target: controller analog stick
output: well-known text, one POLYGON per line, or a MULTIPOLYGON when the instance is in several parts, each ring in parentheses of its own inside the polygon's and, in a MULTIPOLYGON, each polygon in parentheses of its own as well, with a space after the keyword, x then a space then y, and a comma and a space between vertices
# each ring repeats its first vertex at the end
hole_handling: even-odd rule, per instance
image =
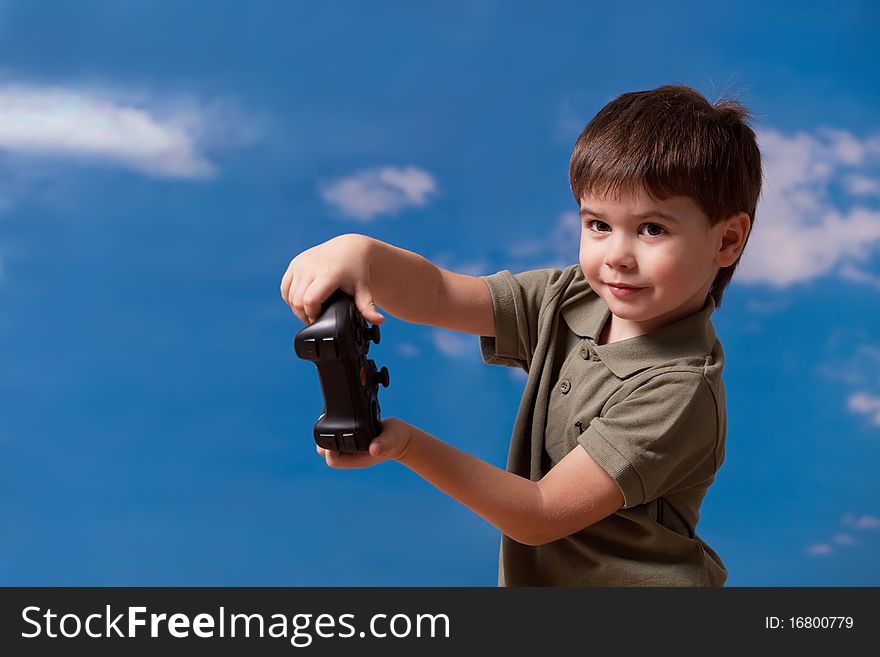
POLYGON ((377 372, 375 361, 368 359, 368 363, 371 375, 378 385, 380 384, 387 388, 390 385, 388 368, 384 366, 377 372))

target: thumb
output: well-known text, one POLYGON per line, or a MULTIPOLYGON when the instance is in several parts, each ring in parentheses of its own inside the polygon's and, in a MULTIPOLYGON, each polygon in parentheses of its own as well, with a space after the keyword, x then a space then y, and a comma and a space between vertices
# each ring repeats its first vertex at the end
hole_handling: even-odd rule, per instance
POLYGON ((381 324, 384 320, 384 316, 377 311, 371 294, 366 285, 361 284, 356 287, 355 294, 355 303, 359 311, 365 319, 374 324, 381 324))
POLYGON ((377 457, 387 452, 387 448, 378 438, 373 440, 369 446, 369 454, 374 457, 377 457))

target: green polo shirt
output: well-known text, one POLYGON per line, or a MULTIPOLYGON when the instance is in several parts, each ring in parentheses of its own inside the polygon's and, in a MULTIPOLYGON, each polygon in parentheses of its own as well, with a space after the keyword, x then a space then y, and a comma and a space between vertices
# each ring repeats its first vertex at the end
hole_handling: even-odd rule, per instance
POLYGON ((723 352, 709 318, 716 306, 710 294, 702 310, 650 334, 599 346, 597 340, 611 313, 607 303, 588 285, 578 264, 562 269, 543 269, 514 274, 507 270, 483 277, 491 292, 497 336, 480 338, 481 357, 487 363, 523 368, 528 377, 511 438, 507 470, 537 482, 573 449, 584 448, 617 483, 625 499, 624 506, 606 518, 567 537, 541 546, 526 546, 502 535, 498 586, 723 586, 728 574, 719 556, 695 533, 700 505, 724 458, 726 423, 725 393, 722 380, 723 352))

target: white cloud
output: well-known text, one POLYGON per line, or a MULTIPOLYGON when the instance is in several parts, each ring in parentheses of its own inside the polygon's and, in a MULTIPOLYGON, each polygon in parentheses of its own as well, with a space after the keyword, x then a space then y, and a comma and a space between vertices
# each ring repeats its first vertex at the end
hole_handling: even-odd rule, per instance
POLYGON ((880 180, 860 175, 851 175, 844 178, 844 184, 848 192, 855 196, 880 196, 880 180))
POLYGON ((848 410, 863 414, 870 415, 872 424, 880 427, 880 396, 876 396, 863 392, 858 392, 851 395, 847 401, 847 406, 848 410))
POLYGON ((478 336, 471 336, 446 330, 434 329, 431 334, 434 345, 440 352, 450 356, 457 357, 465 356, 471 354, 477 347, 478 336))
POLYGON ((807 551, 808 554, 814 556, 823 556, 831 554, 833 552, 833 548, 826 544, 822 543, 812 544, 813 545, 808 546, 807 551))
MULTIPOLYGON (((839 532, 832 537, 831 541, 820 543, 815 543, 807 546, 806 553, 812 556, 826 556, 834 553, 834 548, 828 543, 832 542, 840 545, 852 547, 861 544, 860 540, 847 533, 839 532)), ((860 530, 870 530, 880 528, 880 518, 870 515, 860 515, 852 513, 847 513, 842 516, 841 520, 842 524, 851 529, 860 530)))
POLYGON ((445 251, 434 254, 430 257, 430 261, 438 267, 461 274, 477 277, 494 273, 496 270, 490 268, 490 263, 486 260, 479 260, 467 262, 456 262, 457 254, 450 251, 445 251))
POLYGON ((543 236, 533 235, 512 244, 507 250, 513 261, 503 267, 515 272, 540 268, 553 268, 562 269, 578 262, 581 225, 579 215, 573 211, 566 211, 559 214, 549 227, 543 231, 543 236))
POLYGON ((456 266, 454 270, 457 273, 477 277, 496 272, 489 272, 489 262, 481 259, 480 261, 466 262, 456 266))
POLYGON ((856 545, 858 542, 851 536, 848 534, 839 533, 841 534, 837 534, 833 537, 833 541, 841 545, 845 545, 849 546, 856 545))
POLYGON ((163 101, 141 94, 108 89, 2 84, 0 88, 0 151, 13 155, 95 162, 126 167, 152 176, 174 178, 206 178, 214 174, 216 168, 202 151, 202 142, 211 128, 205 110, 188 101, 163 101))
POLYGON ((869 515, 859 515, 851 513, 848 513, 843 516, 842 523, 848 527, 858 529, 876 529, 880 528, 880 517, 869 515))
POLYGON ((396 348, 397 352, 406 357, 415 357, 420 355, 420 351, 417 346, 409 342, 402 343, 397 343, 396 348))
POLYGON ((542 254, 547 247, 546 243, 543 241, 535 239, 527 239, 514 244, 508 250, 511 256, 516 257, 530 257, 536 255, 542 254))
POLYGON ((825 358, 816 362, 815 371, 824 378, 834 382, 841 381, 854 388, 873 389, 880 388, 880 345, 874 341, 874 337, 864 327, 838 326, 831 329, 822 348, 825 358))
POLYGON ((843 267, 852 281, 853 263, 863 262, 880 244, 880 211, 854 203, 847 209, 840 208, 831 198, 830 187, 837 182, 853 192, 853 175, 857 179, 856 189, 865 190, 864 171, 851 172, 852 168, 866 169, 880 160, 880 135, 860 139, 846 131, 825 128, 812 135, 803 133, 787 136, 773 130, 762 131, 759 136, 765 168, 765 182, 754 230, 733 281, 766 284, 776 288, 782 288, 832 273, 843 267))
POLYGON ((785 299, 781 299, 773 301, 763 301, 755 299, 748 299, 746 302, 746 309, 751 313, 763 315, 773 315, 787 309, 789 305, 789 301, 785 299))
POLYGON ((337 180, 319 184, 319 191, 322 199, 338 210, 343 216, 363 222, 369 222, 379 215, 395 214, 406 208, 424 206, 437 189, 435 180, 429 173, 414 166, 399 168, 389 166, 362 171, 337 180))
POLYGON ((838 274, 843 279, 872 286, 880 290, 880 277, 866 271, 860 269, 850 264, 846 264, 840 268, 838 274))

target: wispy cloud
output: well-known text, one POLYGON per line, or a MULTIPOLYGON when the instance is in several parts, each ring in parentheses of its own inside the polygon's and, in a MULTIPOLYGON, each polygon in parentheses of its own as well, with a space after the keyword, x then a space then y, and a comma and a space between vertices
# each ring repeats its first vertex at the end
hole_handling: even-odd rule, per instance
POLYGON ((865 414, 869 416, 872 423, 876 426, 880 427, 880 396, 873 395, 865 392, 856 392, 849 397, 847 401, 847 406, 848 410, 861 414, 865 414))
POLYGON ((0 83, 0 150, 10 155, 69 160, 125 167, 154 177, 198 179, 211 177, 217 169, 203 151, 203 142, 212 129, 205 108, 192 101, 162 100, 150 95, 103 88, 78 88, 59 86, 40 86, 0 83))
POLYGON ((381 215, 396 214, 405 209, 425 206, 437 190, 436 182, 431 174, 415 166, 409 166, 401 168, 388 166, 361 171, 349 176, 319 184, 319 192, 322 199, 336 209, 342 216, 364 222, 369 222, 381 215))
POLYGON ((867 529, 871 530, 876 529, 880 529, 880 517, 866 514, 858 515, 860 514, 847 513, 842 517, 842 522, 845 526, 856 529, 867 529))
POLYGON ((807 553, 812 556, 823 556, 831 554, 833 552, 833 548, 829 545, 824 543, 817 543, 807 546, 807 553))
MULTIPOLYGON (((830 540, 813 543, 806 546, 805 551, 809 556, 829 556, 835 552, 836 546, 853 547, 860 545, 862 541, 849 533, 839 532, 832 536, 830 540)), ((841 524, 850 530, 858 532, 880 529, 880 517, 864 514, 845 513, 841 519, 841 524)))
POLYGON ((848 192, 855 196, 876 196, 880 197, 880 180, 860 175, 851 175, 844 178, 844 183, 848 192))
POLYGON ((838 273, 841 278, 873 287, 880 290, 880 276, 877 276, 867 271, 861 270, 850 264, 843 265, 838 273))
POLYGON ((865 329, 858 327, 841 326, 832 328, 823 347, 823 353, 828 357, 817 362, 815 369, 817 373, 827 380, 835 382, 843 382, 850 386, 870 389, 874 389, 880 386, 880 346, 865 329))
POLYGON ((512 260, 503 267, 515 272, 531 269, 551 267, 561 269, 578 262, 581 224, 578 214, 573 211, 566 211, 558 214, 542 236, 529 236, 522 240, 514 242, 506 249, 512 260))
POLYGON ((420 351, 417 346, 410 342, 404 342, 396 344, 396 349, 398 353, 408 358, 413 358, 419 356, 421 352, 420 351))
POLYGON ((771 315, 776 314, 786 309, 789 305, 789 301, 785 299, 780 299, 769 301, 764 301, 756 299, 748 299, 746 302, 746 309, 751 313, 762 315, 771 315))
POLYGON ((434 345, 438 351, 449 356, 458 357, 468 356, 477 352, 478 348, 478 336, 470 336, 446 330, 438 329, 434 329, 431 334, 434 345))
POLYGON ((430 256, 430 261, 441 268, 458 273, 476 277, 485 275, 495 273, 487 259, 483 259, 471 261, 463 261, 458 258, 456 253, 449 251, 442 251, 430 256))
POLYGON ((859 138, 847 131, 825 128, 813 134, 799 133, 790 136, 774 130, 761 131, 759 138, 765 165, 765 185, 757 212, 756 223, 734 281, 744 283, 758 283, 780 288, 832 274, 845 275, 848 280, 858 280, 856 265, 861 264, 880 243, 880 212, 867 204, 867 197, 875 193, 877 181, 868 175, 880 160, 880 135, 859 138))

